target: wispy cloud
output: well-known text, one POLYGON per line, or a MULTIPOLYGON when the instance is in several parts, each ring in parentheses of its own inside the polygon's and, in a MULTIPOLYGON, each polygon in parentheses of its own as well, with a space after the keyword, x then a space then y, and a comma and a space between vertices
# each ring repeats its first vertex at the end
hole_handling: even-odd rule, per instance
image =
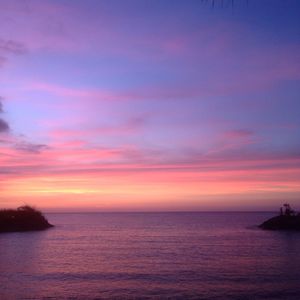
MULTIPOLYGON (((27 51, 27 49, 23 43, 16 41, 12 40, 2 39, 0 37, 0 67, 3 67, 6 63, 8 59, 8 56, 13 55, 22 55, 26 53, 27 51)), ((1 36, 1 32, 0 30, 0 34, 1 36)))
MULTIPOLYGON (((0 133, 5 133, 9 132, 10 128, 8 122, 1 118, 0 119, 0 133)), ((4 98, 0 97, 0 115, 3 114, 4 110, 3 109, 2 99, 4 98)))
POLYGON ((237 129, 233 130, 227 131, 223 135, 229 138, 239 138, 237 139, 244 138, 248 138, 254 136, 254 132, 252 130, 248 129, 237 129))
POLYGON ((3 107, 2 100, 3 102, 3 97, 0 96, 0 113, 3 113, 4 112, 3 107))
MULTIPOLYGON (((18 151, 28 152, 33 153, 39 153, 44 150, 48 148, 48 146, 43 144, 38 144, 32 143, 26 140, 26 138, 22 135, 17 135, 13 133, 8 122, 1 118, 0 119, 0 134, 5 133, 7 138, 0 140, 0 144, 4 144, 5 145, 9 147, 18 151)), ((3 99, 1 96, 0 101, 0 115, 4 113, 3 105, 1 100, 3 99)), ((0 145, 0 151, 3 150, 0 145)))
POLYGON ((9 127, 8 123, 4 120, 0 118, 0 133, 3 132, 7 132, 9 131, 9 127))
POLYGON ((27 52, 27 50, 23 43, 18 42, 13 40, 8 40, 0 39, 0 53, 10 54, 14 54, 18 55, 23 54, 27 52))
POLYGON ((23 142, 17 142, 14 147, 15 147, 16 150, 33 153, 39 153, 44 150, 49 148, 50 147, 44 144, 37 144, 21 141, 23 142))

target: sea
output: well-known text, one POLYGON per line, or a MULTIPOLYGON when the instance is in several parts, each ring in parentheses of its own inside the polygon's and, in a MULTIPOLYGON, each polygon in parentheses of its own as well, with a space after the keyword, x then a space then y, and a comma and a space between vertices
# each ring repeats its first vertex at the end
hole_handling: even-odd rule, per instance
POLYGON ((21 299, 182 299, 295 299, 300 300, 300 232, 268 231, 259 229, 257 225, 275 214, 263 212, 174 212, 170 213, 50 213, 45 215, 55 227, 45 231, 20 233, 0 233, 0 300, 21 299))

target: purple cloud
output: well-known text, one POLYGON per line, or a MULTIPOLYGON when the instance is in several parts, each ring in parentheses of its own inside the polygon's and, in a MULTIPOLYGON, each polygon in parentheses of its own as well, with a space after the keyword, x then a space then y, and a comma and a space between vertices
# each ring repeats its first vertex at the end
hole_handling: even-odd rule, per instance
POLYGON ((12 40, 8 40, 0 39, 0 52, 8 54, 14 54, 18 55, 26 53, 26 47, 22 43, 12 40))
POLYGON ((15 149, 20 151, 32 153, 39 153, 44 150, 50 148, 47 145, 43 144, 36 144, 28 142, 23 142, 25 141, 21 142, 20 142, 15 145, 15 149))
POLYGON ((3 110, 3 106, 2 101, 3 97, 0 96, 0 113, 1 113, 5 112, 3 110))
MULTIPOLYGON (((0 133, 7 132, 10 130, 9 124, 4 120, 5 119, 0 118, 0 133)), ((0 96, 0 114, 4 112, 3 107, 2 101, 3 97, 0 96)))
POLYGON ((0 133, 7 132, 9 131, 9 126, 7 122, 2 119, 0 119, 0 133))
MULTIPOLYGON (((9 138, 6 140, 0 140, 0 144, 1 143, 8 145, 14 149, 19 151, 31 153, 39 153, 43 150, 47 149, 48 147, 47 145, 43 144, 41 144, 31 143, 27 141, 22 139, 24 136, 16 136, 9 131, 11 131, 8 122, 1 118, 0 119, 0 133, 9 133, 9 138)), ((4 113, 3 105, 1 101, 4 98, 0 96, 0 113, 4 113)))
MULTIPOLYGON (((9 40, 3 39, 0 38, 0 68, 3 67, 7 60, 7 56, 10 55, 21 55, 26 53, 27 51, 27 49, 24 44, 13 40, 9 40)), ((0 100, 1 102, 1 97, 0 100)))

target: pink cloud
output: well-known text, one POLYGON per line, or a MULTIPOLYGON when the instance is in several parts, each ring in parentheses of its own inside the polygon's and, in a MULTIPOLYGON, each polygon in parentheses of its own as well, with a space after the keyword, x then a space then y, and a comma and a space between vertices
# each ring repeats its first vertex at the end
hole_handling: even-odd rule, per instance
POLYGON ((101 136, 105 136, 126 135, 135 133, 141 131, 144 126, 145 122, 145 117, 139 117, 141 118, 135 117, 137 118, 130 118, 125 122, 114 125, 90 126, 86 128, 80 129, 55 129, 50 131, 48 135, 51 138, 55 140, 76 139, 90 139, 94 137, 101 136))
POLYGON ((225 132, 224 135, 229 138, 246 138, 250 137, 254 135, 254 132, 248 129, 235 129, 237 130, 233 130, 225 132))

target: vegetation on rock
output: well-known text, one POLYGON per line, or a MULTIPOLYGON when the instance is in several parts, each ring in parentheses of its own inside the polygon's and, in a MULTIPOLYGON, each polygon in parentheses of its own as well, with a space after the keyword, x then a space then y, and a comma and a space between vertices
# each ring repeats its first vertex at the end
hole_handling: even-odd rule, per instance
POLYGON ((0 232, 21 232, 26 231, 43 230, 48 228, 53 227, 47 220, 40 211, 27 205, 20 207, 16 209, 4 209, 0 210, 0 232))

